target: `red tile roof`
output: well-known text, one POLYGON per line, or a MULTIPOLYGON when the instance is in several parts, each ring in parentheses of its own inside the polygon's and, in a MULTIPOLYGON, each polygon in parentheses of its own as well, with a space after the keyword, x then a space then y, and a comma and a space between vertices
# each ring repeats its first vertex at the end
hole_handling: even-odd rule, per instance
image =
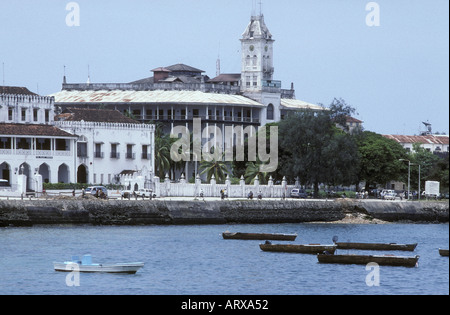
POLYGON ((399 143, 410 143, 431 144, 435 144, 448 145, 449 143, 449 136, 439 136, 435 135, 419 136, 394 135, 383 135, 384 137, 395 140, 399 143))
POLYGON ((55 117, 56 120, 67 121, 75 121, 96 122, 118 123, 139 124, 139 122, 135 120, 125 116, 120 112, 116 110, 96 109, 72 108, 67 108, 63 113, 55 117))
POLYGON ((0 136, 35 136, 40 137, 38 136, 61 137, 77 137, 77 136, 69 133, 58 128, 54 126, 48 125, 26 124, 10 124, 0 123, 0 136))
POLYGON ((0 86, 0 94, 5 94, 24 95, 39 95, 30 91, 25 87, 6 86, 0 86))

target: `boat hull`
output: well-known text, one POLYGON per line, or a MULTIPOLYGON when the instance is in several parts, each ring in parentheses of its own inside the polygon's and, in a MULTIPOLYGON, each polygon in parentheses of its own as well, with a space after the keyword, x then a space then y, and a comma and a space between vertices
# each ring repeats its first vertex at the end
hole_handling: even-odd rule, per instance
POLYGON ((366 265, 370 263, 377 263, 378 265, 389 266, 396 266, 413 267, 417 266, 419 256, 412 257, 396 256, 374 255, 328 255, 320 254, 317 256, 320 263, 345 264, 361 264, 366 265))
POLYGON ((224 239, 229 239, 250 240, 268 240, 289 241, 293 241, 297 238, 297 234, 279 234, 257 233, 228 233, 226 232, 222 234, 224 239))
POLYGON ((55 271, 64 272, 76 272, 76 271, 84 273, 115 273, 130 274, 134 274, 140 269, 144 266, 144 263, 134 263, 112 264, 98 264, 86 265, 75 263, 69 262, 59 263, 55 262, 54 267, 55 271))
POLYGON ((336 245, 337 245, 337 249, 344 249, 367 250, 386 250, 409 251, 414 251, 417 246, 417 242, 416 244, 407 244, 385 243, 361 243, 341 242, 337 242, 336 245))
POLYGON ((447 249, 439 249, 439 252, 441 256, 445 256, 448 257, 449 255, 449 250, 447 249))
POLYGON ((333 255, 336 249, 336 245, 316 245, 312 244, 304 245, 295 245, 273 244, 260 244, 261 250, 271 252, 279 252, 294 253, 313 254, 317 254, 322 253, 325 251, 333 255))

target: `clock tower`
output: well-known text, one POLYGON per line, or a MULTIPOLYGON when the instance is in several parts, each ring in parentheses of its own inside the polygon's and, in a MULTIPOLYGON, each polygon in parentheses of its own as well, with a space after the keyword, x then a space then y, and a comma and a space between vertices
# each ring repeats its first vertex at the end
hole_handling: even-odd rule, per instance
POLYGON ((273 64, 273 45, 275 41, 265 23, 263 14, 252 16, 250 22, 242 36, 241 41, 242 60, 241 77, 241 92, 246 96, 265 105, 265 109, 261 112, 261 124, 264 125, 269 122, 279 121, 280 117, 281 89, 281 82, 273 80, 274 67, 273 64))
POLYGON ((264 21, 264 17, 262 14, 257 16, 252 16, 250 22, 242 36, 241 42, 242 62, 241 76, 242 80, 241 85, 243 92, 255 92, 260 91, 264 85, 264 82, 271 81, 273 78, 274 67, 273 69, 273 45, 274 41, 271 34, 264 21))

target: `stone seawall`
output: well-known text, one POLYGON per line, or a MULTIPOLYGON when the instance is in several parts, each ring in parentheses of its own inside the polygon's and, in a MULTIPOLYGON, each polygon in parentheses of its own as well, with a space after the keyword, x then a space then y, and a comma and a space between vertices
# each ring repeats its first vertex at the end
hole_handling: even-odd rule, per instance
POLYGON ((156 225, 201 224, 254 223, 290 223, 313 222, 335 222, 343 219, 349 214, 361 214, 369 220, 376 219, 393 222, 402 221, 425 222, 449 222, 449 204, 442 202, 394 202, 341 200, 331 201, 309 200, 276 200, 248 201, 244 200, 228 201, 181 201, 159 200, 147 201, 124 200, 68 199, 66 200, 26 200, 0 201, 0 226, 28 226, 46 224, 79 224, 102 225, 156 225))

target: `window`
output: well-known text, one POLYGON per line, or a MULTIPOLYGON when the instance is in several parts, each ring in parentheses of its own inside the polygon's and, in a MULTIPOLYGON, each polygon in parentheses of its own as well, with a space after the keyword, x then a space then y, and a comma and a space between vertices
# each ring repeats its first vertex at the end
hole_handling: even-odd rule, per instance
POLYGON ((31 139, 29 138, 17 138, 16 141, 16 148, 19 149, 30 150, 31 148, 31 139))
POLYGON ((13 114, 14 108, 10 107, 8 109, 8 120, 11 120, 9 121, 13 120, 13 114))
POLYGON ((40 138, 36 139, 36 149, 39 150, 43 150, 50 151, 51 149, 51 143, 50 139, 45 139, 40 138))
POLYGON ((87 143, 79 142, 77 144, 77 156, 80 157, 86 158, 88 156, 87 153, 87 143))
MULTIPOLYGON (((95 146, 95 150, 94 154, 95 158, 103 158, 104 156, 102 150, 102 144, 100 143, 96 143, 95 146)), ((95 180, 94 181, 95 183, 95 180)))
POLYGON ((199 112, 199 110, 197 109, 193 109, 193 117, 196 118, 200 117, 199 112))
POLYGON ((135 158, 135 154, 133 152, 133 144, 129 144, 127 145, 127 149, 126 158, 129 159, 133 159, 135 158))
POLYGON ((148 145, 142 145, 142 159, 148 160, 149 158, 148 149, 148 145))
POLYGON ((50 119, 50 110, 45 110, 45 122, 48 123, 50 119))
POLYGON ((38 109, 33 109, 33 121, 36 122, 38 121, 38 109))
POLYGON ((21 111, 21 120, 24 121, 26 120, 26 108, 22 108, 21 111))
POLYGON ((0 149, 11 149, 11 138, 0 138, 0 149))
POLYGON ((120 157, 118 152, 117 151, 117 147, 118 145, 114 143, 112 144, 111 145, 111 153, 110 157, 113 159, 119 159, 119 157, 120 157))
POLYGON ((269 104, 267 108, 267 120, 274 120, 274 108, 273 104, 269 104))

